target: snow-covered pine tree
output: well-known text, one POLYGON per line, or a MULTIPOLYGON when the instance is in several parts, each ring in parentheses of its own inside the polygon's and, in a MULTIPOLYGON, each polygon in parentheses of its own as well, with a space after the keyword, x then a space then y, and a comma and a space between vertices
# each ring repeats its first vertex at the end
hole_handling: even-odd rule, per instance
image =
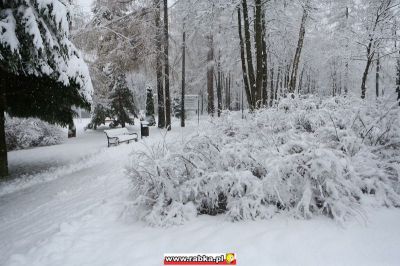
POLYGON ((99 125, 105 124, 106 118, 110 116, 110 110, 100 104, 97 104, 94 108, 92 112, 92 118, 90 123, 88 126, 89 129, 93 129, 96 130, 99 125))
POLYGON ((96 80, 93 81, 94 90, 93 93, 93 100, 91 114, 91 121, 87 127, 87 128, 96 130, 98 126, 106 123, 106 117, 112 117, 110 98, 110 94, 113 87, 113 68, 111 63, 107 63, 106 66, 100 69, 99 68, 91 67, 91 74, 96 80))
POLYGON ((182 111, 181 106, 181 99, 180 99, 176 97, 173 99, 172 106, 173 116, 177 118, 181 118, 181 113, 182 115, 181 109, 182 111))
POLYGON ((150 127, 155 125, 155 118, 154 114, 155 114, 154 102, 153 93, 151 88, 147 88, 146 108, 146 121, 149 122, 150 127))
POLYGON ((136 108, 134 101, 134 97, 132 93, 129 89, 126 81, 126 77, 124 73, 120 73, 115 76, 114 81, 112 84, 112 91, 110 95, 111 107, 111 111, 113 115, 117 117, 117 121, 123 128, 127 124, 125 123, 134 124, 134 120, 129 117, 132 115, 137 119, 136 108))
POLYGON ((5 144, 4 123, 4 111, 13 116, 28 117, 34 116, 51 123, 58 123, 64 125, 70 124, 75 113, 71 107, 88 108, 91 100, 92 87, 88 69, 79 52, 69 40, 71 20, 70 22, 69 2, 65 0, 1 0, 0 5, 0 163, 0 176, 8 175, 7 162, 7 152, 5 144))

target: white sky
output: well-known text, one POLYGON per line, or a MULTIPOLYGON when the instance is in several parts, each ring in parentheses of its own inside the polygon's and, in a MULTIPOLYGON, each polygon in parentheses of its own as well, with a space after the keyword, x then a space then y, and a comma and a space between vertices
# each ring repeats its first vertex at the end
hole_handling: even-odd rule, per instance
MULTIPOLYGON (((86 12, 90 12, 91 10, 91 6, 94 1, 95 0, 74 0, 75 3, 82 8, 82 10, 86 12)), ((177 0, 168 0, 168 4, 169 6, 173 5, 176 1, 177 0)))

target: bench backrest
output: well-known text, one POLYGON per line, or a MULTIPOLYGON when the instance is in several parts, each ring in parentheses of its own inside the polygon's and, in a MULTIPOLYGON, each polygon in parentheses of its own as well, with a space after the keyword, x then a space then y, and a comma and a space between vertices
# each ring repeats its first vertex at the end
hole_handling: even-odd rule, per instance
POLYGON ((128 132, 127 128, 118 128, 116 129, 104 130, 104 131, 107 135, 109 137, 116 137, 122 135, 129 134, 129 130, 128 132))

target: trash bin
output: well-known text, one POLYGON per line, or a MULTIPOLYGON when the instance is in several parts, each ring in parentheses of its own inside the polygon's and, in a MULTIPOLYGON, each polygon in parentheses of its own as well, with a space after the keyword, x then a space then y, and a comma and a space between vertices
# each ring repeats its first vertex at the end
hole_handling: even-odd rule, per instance
POLYGON ((76 128, 74 124, 73 123, 69 125, 68 128, 68 138, 76 138, 76 128))
POLYGON ((141 138, 145 137, 149 137, 149 123, 146 121, 142 121, 141 124, 141 138))

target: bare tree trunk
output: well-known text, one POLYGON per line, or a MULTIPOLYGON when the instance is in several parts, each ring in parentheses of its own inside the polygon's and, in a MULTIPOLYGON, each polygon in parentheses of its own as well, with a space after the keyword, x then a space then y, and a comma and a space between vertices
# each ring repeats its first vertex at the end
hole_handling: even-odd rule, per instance
POLYGON ((238 8, 238 24, 239 36, 241 55, 242 70, 243 76, 244 86, 249 107, 252 112, 253 109, 253 100, 251 91, 246 62, 245 47, 242 33, 241 14, 240 8, 238 8))
POLYGON ((380 60, 379 56, 380 56, 378 52, 377 56, 376 73, 376 95, 377 99, 379 97, 380 83, 380 60))
POLYGON ((272 106, 274 99, 275 92, 274 89, 275 85, 274 87, 274 67, 273 65, 270 69, 270 93, 269 98, 270 98, 269 102, 269 106, 272 106))
POLYGON ((211 33, 208 37, 208 41, 209 49, 207 57, 207 80, 208 100, 208 114, 212 116, 214 116, 214 53, 213 36, 211 33))
POLYGON ((308 16, 308 1, 306 5, 303 9, 303 15, 302 17, 300 29, 298 43, 293 62, 291 75, 289 85, 289 91, 290 93, 294 93, 296 89, 297 81, 297 75, 300 59, 301 54, 303 46, 305 34, 305 29, 306 23, 308 16))
POLYGON ((165 93, 165 97, 166 119, 166 124, 167 130, 171 130, 171 107, 170 90, 169 69, 169 39, 168 6, 168 0, 164 0, 164 63, 165 93))
MULTIPOLYGON (((345 66, 344 91, 345 95, 349 94, 348 93, 349 73, 349 59, 350 61, 348 49, 349 44, 347 43, 350 41, 346 41, 346 53, 347 55, 345 60, 346 60, 345 66)), ((346 27, 348 28, 349 9, 349 7, 346 7, 346 14, 345 12, 346 20, 346 27)))
POLYGON ((306 85, 307 89, 307 94, 310 94, 311 92, 311 69, 309 69, 307 73, 307 81, 306 85))
POLYGON ((312 90, 314 95, 316 93, 316 89, 317 83, 316 79, 313 79, 313 85, 312 90))
POLYGON ((160 17, 160 0, 154 0, 155 16, 155 25, 157 33, 156 40, 156 71, 157 81, 158 115, 158 128, 165 128, 165 113, 164 94, 163 81, 162 58, 162 43, 161 38, 162 40, 160 17))
POLYGON ((370 39, 369 46, 368 44, 367 51, 367 63, 364 72, 363 71, 361 90, 361 98, 364 99, 365 99, 366 95, 366 84, 369 72, 372 62, 374 55, 374 51, 372 51, 373 39, 370 39))
MULTIPOLYGON (((397 101, 399 101, 399 106, 400 104, 400 50, 397 58, 395 70, 396 70, 396 85, 397 101)), ((393 34, 395 37, 394 46, 397 51, 397 19, 394 20, 393 30, 393 34)), ((384 96, 384 89, 382 92, 382 96, 384 96)))
POLYGON ((257 90, 254 71, 252 56, 250 29, 249 15, 248 12, 247 0, 242 0, 243 11, 244 25, 245 45, 246 49, 246 53, 248 72, 248 76, 252 101, 250 110, 256 108, 257 99, 256 90, 257 90))
MULTIPOLYGON (((399 52, 399 56, 396 61, 396 90, 398 97, 397 95, 397 100, 399 103, 400 106, 400 50, 399 52)), ((395 48, 397 48, 397 43, 395 40, 395 48)))
POLYGON ((205 114, 204 113, 204 93, 205 92, 201 91, 201 115, 205 114))
POLYGON ((231 108, 231 75, 229 72, 228 83, 228 109, 230 112, 231 108))
POLYGON ((336 60, 333 61, 332 79, 332 96, 335 97, 337 96, 337 73, 336 64, 336 60))
POLYGON ((348 90, 349 76, 349 62, 346 62, 345 66, 345 70, 344 85, 344 94, 346 95, 348 94, 348 90))
POLYGON ((229 78, 230 72, 227 77, 225 79, 225 91, 224 89, 225 95, 225 109, 228 110, 229 110, 229 104, 230 106, 229 101, 229 78))
POLYGON ((218 68, 217 73, 218 71, 217 78, 217 85, 216 83, 217 91, 217 114, 219 118, 221 116, 222 106, 222 81, 223 79, 221 70, 220 59, 218 59, 218 68))
POLYGON ((7 150, 5 134, 5 115, 4 117, 5 109, 5 92, 3 88, 1 87, 3 87, 5 83, 4 84, 1 79, 0 81, 0 179, 5 177, 8 176, 8 163, 7 150))
POLYGON ((264 83, 263 82, 265 67, 264 53, 265 47, 263 47, 264 42, 263 37, 263 31, 262 0, 255 0, 255 21, 254 25, 255 33, 255 37, 256 59, 256 82, 255 86, 256 100, 256 108, 260 108, 264 102, 263 91, 264 93, 263 87, 264 83))
POLYGON ((300 76, 298 90, 299 95, 302 91, 303 87, 303 79, 305 66, 303 66, 300 76))
POLYGON ((274 99, 275 100, 279 99, 278 98, 278 93, 281 82, 281 67, 279 64, 278 69, 278 70, 275 88, 274 99))
MULTIPOLYGON (((266 39, 266 27, 265 14, 263 11, 262 20, 262 37, 263 57, 263 104, 267 106, 268 101, 268 57, 266 39)), ((272 100, 272 95, 273 88, 271 88, 271 95, 269 96, 272 100)))
POLYGON ((400 106, 400 51, 399 53, 399 58, 397 59, 396 66, 396 91, 398 95, 397 100, 399 103, 400 106))
MULTIPOLYGON (((285 90, 289 88, 290 76, 290 64, 287 64, 286 67, 284 82, 284 88, 285 90)), ((286 94, 286 91, 285 92, 286 94)))
POLYGON ((184 30, 183 34, 182 49, 182 82, 181 101, 181 127, 185 127, 185 57, 186 51, 185 53, 186 47, 186 34, 184 30))
POLYGON ((379 24, 386 23, 385 19, 388 19, 388 14, 393 7, 392 4, 393 0, 382 0, 375 14, 374 24, 371 32, 369 36, 369 43, 367 47, 367 63, 362 77, 361 94, 361 98, 365 100, 366 94, 366 84, 370 68, 376 51, 378 41, 375 33, 379 24))
POLYGON ((228 108, 228 77, 225 77, 224 83, 225 81, 224 94, 224 104, 223 106, 225 107, 223 107, 226 111, 228 108))

